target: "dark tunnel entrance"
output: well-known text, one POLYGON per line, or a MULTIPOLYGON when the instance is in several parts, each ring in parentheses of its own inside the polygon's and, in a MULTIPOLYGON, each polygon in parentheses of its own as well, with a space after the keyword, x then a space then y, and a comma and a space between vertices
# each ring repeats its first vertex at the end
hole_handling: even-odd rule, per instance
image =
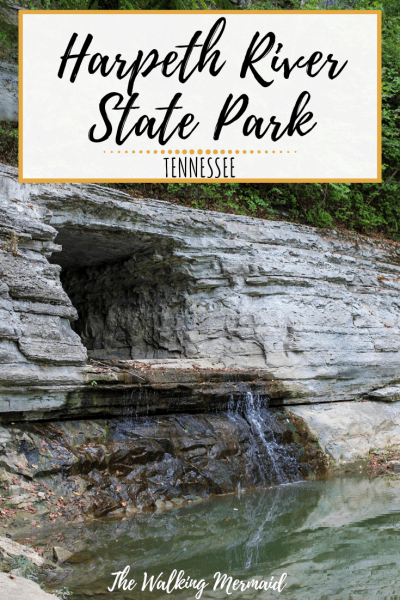
POLYGON ((62 246, 62 251, 52 255, 51 261, 62 266, 61 282, 72 303, 78 312, 78 320, 71 323, 72 328, 80 337, 88 352, 88 358, 128 360, 132 359, 175 358, 185 356, 181 338, 184 318, 185 291, 188 285, 187 277, 174 256, 173 248, 162 241, 144 236, 128 240, 123 236, 106 239, 83 232, 60 230, 55 242, 62 246))

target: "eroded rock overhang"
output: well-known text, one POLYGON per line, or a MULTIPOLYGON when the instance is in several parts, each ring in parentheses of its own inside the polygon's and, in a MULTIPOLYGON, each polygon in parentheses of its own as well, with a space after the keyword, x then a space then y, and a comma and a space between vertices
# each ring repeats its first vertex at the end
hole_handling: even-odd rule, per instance
POLYGON ((399 297, 400 255, 396 245, 378 243, 354 236, 351 240, 334 232, 322 232, 305 226, 191 209, 153 200, 134 200, 125 194, 97 185, 61 184, 18 184, 16 169, 2 165, 0 175, 1 223, 0 315, 1 413, 45 416, 122 411, 122 406, 135 406, 143 386, 154 391, 160 385, 170 384, 171 394, 158 390, 160 409, 169 410, 165 397, 178 398, 195 411, 224 404, 239 382, 246 382, 262 393, 270 395, 274 404, 316 403, 358 399, 373 390, 399 383, 399 297), (154 365, 157 373, 164 371, 164 382, 134 380, 133 373, 139 363, 154 365), (86 364, 87 355, 97 361, 131 361, 131 368, 122 369, 112 362, 101 372, 86 364), (199 391, 203 382, 207 388, 208 400, 199 391), (175 381, 180 369, 188 381, 175 381), (109 366, 120 371, 117 376, 110 376, 109 366))

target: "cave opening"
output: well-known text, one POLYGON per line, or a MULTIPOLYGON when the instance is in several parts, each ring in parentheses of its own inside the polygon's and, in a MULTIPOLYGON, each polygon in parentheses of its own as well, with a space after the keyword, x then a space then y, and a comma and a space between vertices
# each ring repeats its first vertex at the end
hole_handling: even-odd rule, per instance
POLYGON ((187 277, 179 265, 172 248, 162 240, 142 236, 132 239, 117 236, 106 238, 85 232, 59 230, 56 243, 62 245, 62 250, 52 255, 51 262, 61 265, 61 282, 78 314, 78 320, 71 322, 71 327, 80 337, 88 352, 88 358, 129 360, 140 359, 173 358, 185 356, 182 341, 182 326, 184 319, 185 291, 188 284, 187 277))

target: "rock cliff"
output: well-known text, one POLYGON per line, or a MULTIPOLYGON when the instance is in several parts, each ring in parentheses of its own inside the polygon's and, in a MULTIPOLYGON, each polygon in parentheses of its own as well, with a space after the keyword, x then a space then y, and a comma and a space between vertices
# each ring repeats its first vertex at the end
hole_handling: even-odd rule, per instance
POLYGON ((18 122, 18 115, 18 66, 12 63, 0 62, 0 121, 3 120, 18 122))
MULTIPOLYGON (((71 184, 19 184, 16 169, 2 165, 0 173, 1 244, 0 265, 1 380, 3 409, 16 412, 66 406, 81 389, 95 393, 85 364, 87 352, 94 359, 168 361, 180 359, 218 363, 221 368, 252 369, 265 381, 265 393, 271 393, 276 404, 351 400, 398 382, 400 359, 399 321, 400 253, 397 245, 379 243, 355 236, 351 240, 335 232, 322 232, 305 226, 178 207, 162 201, 138 200, 104 186, 71 184)), ((105 378, 98 374, 96 384, 105 378)))

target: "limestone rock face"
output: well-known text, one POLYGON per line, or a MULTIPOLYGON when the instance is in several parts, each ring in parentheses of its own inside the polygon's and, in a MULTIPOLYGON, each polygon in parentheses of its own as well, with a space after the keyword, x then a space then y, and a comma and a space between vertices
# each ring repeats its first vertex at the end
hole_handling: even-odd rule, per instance
MULTIPOLYGON (((61 184, 18 184, 16 168, 2 166, 0 171, 1 233, 2 237, 1 264, 0 360, 8 367, 1 372, 2 386, 40 386, 53 390, 46 397, 39 393, 35 398, 39 405, 65 404, 65 387, 81 385, 86 351, 94 358, 143 359, 210 359, 233 368, 253 368, 267 371, 272 379, 285 385, 285 403, 351 400, 398 381, 400 361, 399 317, 400 255, 396 245, 382 244, 361 238, 348 239, 333 232, 323 232, 304 226, 190 209, 155 200, 134 200, 125 194, 97 185, 61 184)), ((16 411, 24 401, 23 392, 15 402, 16 411)))
POLYGON ((0 62, 0 120, 18 121, 18 69, 17 65, 3 62, 0 62))
POLYGON ((323 451, 337 460, 353 461, 359 458, 365 458, 371 450, 382 449, 386 447, 400 447, 400 403, 388 404, 372 401, 358 403, 352 402, 346 402, 327 404, 316 404, 312 406, 301 406, 291 407, 290 411, 295 415, 305 420, 311 433, 318 440, 323 451))
POLYGON ((61 285, 59 275, 61 267, 49 263, 48 257, 60 248, 53 241, 58 232, 47 223, 51 215, 47 210, 31 204, 29 196, 23 193, 23 201, 11 200, 4 194, 5 179, 0 176, 0 413, 6 411, 19 411, 26 402, 28 390, 34 386, 37 390, 31 398, 32 406, 58 404, 65 400, 60 394, 60 389, 77 384, 80 380, 76 367, 86 360, 86 351, 77 335, 70 329, 70 320, 77 317, 76 311, 61 285), (39 402, 37 388, 41 389, 39 402))
POLYGON ((390 386, 380 389, 371 391, 368 396, 373 400, 379 400, 387 402, 396 402, 400 400, 400 385, 390 386))

